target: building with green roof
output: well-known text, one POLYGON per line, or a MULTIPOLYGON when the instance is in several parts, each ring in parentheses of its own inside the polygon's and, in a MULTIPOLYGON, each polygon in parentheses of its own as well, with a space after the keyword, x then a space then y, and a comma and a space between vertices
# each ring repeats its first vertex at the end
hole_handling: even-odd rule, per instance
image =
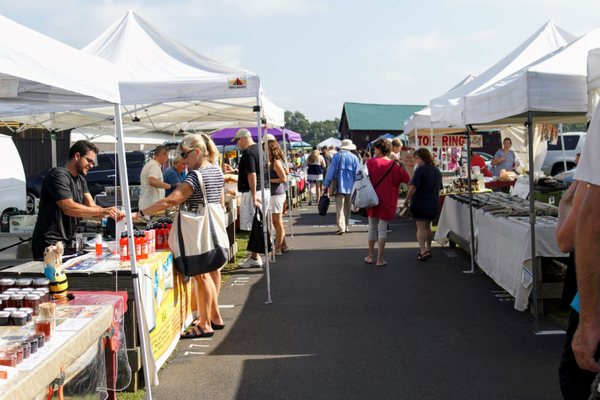
POLYGON ((424 105, 369 104, 345 102, 343 108, 339 129, 342 139, 351 139, 358 148, 366 148, 370 142, 385 134, 391 134, 395 136, 403 133, 404 120, 408 119, 413 113, 424 108, 424 105))

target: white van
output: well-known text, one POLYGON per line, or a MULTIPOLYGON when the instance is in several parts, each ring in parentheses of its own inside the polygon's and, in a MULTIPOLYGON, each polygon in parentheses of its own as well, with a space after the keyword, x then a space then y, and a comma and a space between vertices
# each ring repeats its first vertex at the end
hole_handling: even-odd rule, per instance
POLYGON ((11 207, 15 207, 21 210, 26 210, 26 182, 24 169, 22 161, 14 142, 10 136, 0 134, 0 147, 2 150, 2 155, 0 158, 0 213, 7 208, 11 207))

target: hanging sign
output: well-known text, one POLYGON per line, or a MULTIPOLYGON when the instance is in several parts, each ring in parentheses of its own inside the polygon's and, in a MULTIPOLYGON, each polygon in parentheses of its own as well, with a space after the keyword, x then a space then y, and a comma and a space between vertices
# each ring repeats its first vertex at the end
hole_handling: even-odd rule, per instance
MULTIPOLYGON (((431 136, 433 137, 433 144, 432 144, 430 135, 421 135, 417 136, 418 140, 417 147, 462 147, 466 144, 466 139, 465 135, 436 135, 431 136)), ((479 148, 483 147, 483 140, 482 135, 470 135, 470 144, 472 148, 479 148)))

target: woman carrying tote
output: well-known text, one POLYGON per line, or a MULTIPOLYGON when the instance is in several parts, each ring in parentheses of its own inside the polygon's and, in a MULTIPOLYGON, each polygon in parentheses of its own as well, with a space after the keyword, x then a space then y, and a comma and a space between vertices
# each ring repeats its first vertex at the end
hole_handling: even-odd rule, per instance
POLYGON ((427 148, 419 148, 414 153, 415 164, 419 167, 416 168, 410 184, 405 203, 408 207, 416 223, 416 237, 419 244, 420 250, 417 256, 417 261, 424 261, 431 257, 431 245, 433 237, 431 229, 431 224, 437 215, 440 207, 439 200, 439 193, 442 187, 442 177, 441 173, 437 167, 435 167, 433 157, 427 148))
MULTIPOLYGON (((179 148, 181 157, 187 161, 189 171, 184 181, 167 197, 160 200, 132 215, 133 219, 145 217, 185 203, 189 211, 196 211, 200 205, 204 205, 204 200, 198 176, 200 174, 206 190, 207 203, 220 203, 224 208, 224 178, 221 170, 215 163, 219 157, 219 153, 212 139, 207 134, 190 134, 181 141, 179 148)), ((219 310, 218 297, 221 285, 221 276, 220 269, 213 272, 197 275, 198 289, 199 293, 197 293, 200 303, 199 317, 181 334, 181 338, 213 337, 214 330, 224 329, 224 324, 219 310)))
POLYGON ((283 213, 286 197, 286 192, 287 174, 283 162, 283 154, 281 149, 274 137, 268 139, 268 150, 271 200, 270 203, 273 221, 273 225, 275 230, 275 255, 281 255, 289 250, 285 238, 285 232, 283 220, 283 213))
POLYGON ((392 148, 391 141, 387 139, 380 139, 373 144, 374 154, 374 158, 369 158, 366 164, 371 183, 374 187, 379 201, 377 206, 367 209, 369 227, 368 232, 368 254, 364 259, 365 263, 372 264, 375 262, 379 268, 387 264, 383 256, 387 235, 388 223, 394 219, 396 215, 398 196, 401 183, 408 183, 410 178, 408 174, 403 167, 399 165, 397 161, 393 161, 389 157, 392 148), (377 258, 374 257, 375 245, 377 241, 377 258))

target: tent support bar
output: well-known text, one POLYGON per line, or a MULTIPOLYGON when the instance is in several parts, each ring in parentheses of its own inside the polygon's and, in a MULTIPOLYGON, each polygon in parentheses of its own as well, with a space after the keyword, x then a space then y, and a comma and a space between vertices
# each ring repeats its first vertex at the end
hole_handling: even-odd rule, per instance
POLYGON ((473 209, 472 202, 473 198, 472 187, 471 155, 470 134, 473 126, 468 125, 466 128, 467 161, 467 176, 468 194, 469 214, 470 236, 470 269, 462 272, 471 274, 475 272, 475 236, 474 232, 473 209))
MULTIPOLYGON (((256 189, 260 190, 262 203, 261 205, 263 217, 263 235, 265 250, 265 268, 267 280, 267 300, 264 304, 272 304, 271 292, 270 271, 270 261, 268 251, 268 231, 267 233, 268 225, 266 219, 267 214, 265 194, 263 188, 265 184, 264 179, 265 176, 264 171, 264 162, 265 160, 262 145, 262 131, 261 116, 260 112, 257 112, 257 127, 258 139, 259 161, 259 168, 260 180, 256 179, 258 184, 259 180, 261 186, 256 189)), ((256 98, 256 103, 259 110, 260 108, 260 99, 258 95, 256 98)))
POLYGON ((535 169, 534 162, 533 135, 533 127, 532 112, 528 110, 527 117, 528 145, 529 167, 529 190, 530 212, 530 229, 531 263, 531 272, 533 279, 533 298, 532 311, 534 315, 534 331, 539 332, 538 319, 538 278, 542 278, 537 276, 539 271, 537 267, 536 234, 535 230, 536 220, 535 204, 534 185, 534 173, 535 169))
POLYGON ((145 315, 141 301, 140 284, 138 275, 133 231, 133 226, 131 206, 129 190, 125 152, 125 146, 123 136, 122 122, 119 105, 115 103, 115 127, 117 139, 118 161, 118 166, 120 173, 121 192, 126 215, 127 231, 129 246, 129 254, 131 254, 131 273, 133 281, 134 297, 137 317, 142 360, 142 364, 144 372, 144 379, 146 394, 146 399, 152 400, 151 383, 150 375, 155 368, 149 368, 148 353, 152 351, 147 341, 148 337, 148 331, 144 323, 145 315))

